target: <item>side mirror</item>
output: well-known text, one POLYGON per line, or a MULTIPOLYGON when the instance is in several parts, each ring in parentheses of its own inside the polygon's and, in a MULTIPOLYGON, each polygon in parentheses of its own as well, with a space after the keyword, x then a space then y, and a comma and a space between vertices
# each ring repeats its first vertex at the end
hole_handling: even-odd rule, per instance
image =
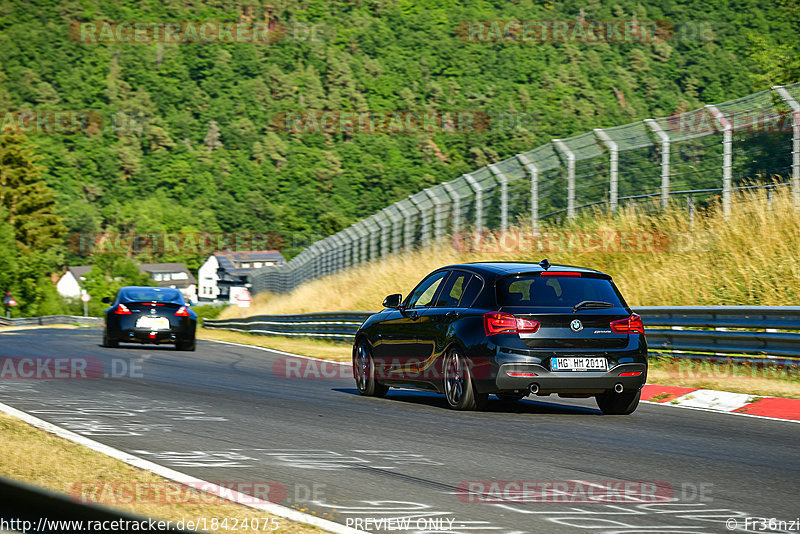
POLYGON ((398 293, 389 295, 384 299, 383 304, 384 308, 400 308, 402 301, 402 295, 398 293))
POLYGON ((108 304, 111 303, 111 299, 108 297, 103 297, 102 299, 102 303, 108 304))

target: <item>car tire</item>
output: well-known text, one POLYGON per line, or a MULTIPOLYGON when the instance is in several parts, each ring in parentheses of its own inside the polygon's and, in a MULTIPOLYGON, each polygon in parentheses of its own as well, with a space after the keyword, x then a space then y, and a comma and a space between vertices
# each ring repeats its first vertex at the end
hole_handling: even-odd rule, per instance
POLYGON ((638 406, 641 394, 641 389, 634 392, 625 392, 621 393, 609 392, 602 394, 596 395, 596 399, 599 409, 606 415, 628 415, 634 412, 638 406))
POLYGON ((488 394, 480 394, 475 391, 468 360, 462 355, 458 349, 451 349, 446 356, 442 366, 443 374, 443 389, 448 405, 452 408, 458 410, 481 410, 485 408, 488 401, 488 394))
POLYGON ((103 338, 103 347, 110 348, 118 348, 119 344, 119 342, 115 340, 110 340, 107 335, 108 334, 104 333, 103 338))
POLYGON ((196 351, 196 342, 194 338, 190 341, 178 342, 176 344, 176 350, 185 351, 196 351))
POLYGON ((365 396, 380 397, 384 397, 388 391, 389 387, 378 382, 375 378, 375 367, 374 360, 369 345, 364 341, 360 341, 354 348, 352 365, 354 377, 359 394, 365 396))

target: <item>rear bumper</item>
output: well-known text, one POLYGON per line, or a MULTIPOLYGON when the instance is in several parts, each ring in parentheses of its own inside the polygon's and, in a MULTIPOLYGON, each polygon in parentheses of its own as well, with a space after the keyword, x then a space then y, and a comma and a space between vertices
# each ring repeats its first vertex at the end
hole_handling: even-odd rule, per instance
POLYGON ((117 340, 121 342, 128 342, 151 343, 155 344, 164 343, 174 343, 180 340, 187 339, 178 332, 169 331, 129 330, 124 330, 119 333, 117 340))
POLYGON ((170 329, 155 330, 136 328, 135 323, 136 317, 123 316, 122 320, 115 318, 108 319, 106 325, 106 334, 109 341, 155 344, 185 342, 195 339, 196 322, 187 318, 170 318, 170 329))
POLYGON ((587 371, 583 372, 573 371, 552 372, 541 365, 531 364, 511 363, 500 366, 493 385, 498 390, 520 390, 529 391, 531 385, 536 383, 540 394, 546 395, 552 393, 579 394, 595 394, 613 390, 617 384, 622 384, 624 390, 638 390, 645 384, 647 376, 647 363, 628 363, 616 365, 606 372, 600 371, 587 371), (535 373, 537 376, 511 376, 509 372, 535 373), (623 373, 636 373, 642 373, 637 376, 619 376, 623 373))
POLYGON ((613 391, 617 384, 621 384, 624 390, 637 390, 643 387, 647 379, 647 347, 644 336, 632 336, 627 346, 617 350, 585 351, 572 350, 564 351, 543 350, 539 351, 514 347, 493 346, 489 350, 495 353, 487 360, 492 362, 491 370, 476 380, 476 387, 481 393, 512 392, 522 393, 529 391, 532 384, 536 384, 540 395, 547 395, 553 393, 581 395, 589 395, 613 391), (553 357, 570 356, 574 355, 606 357, 608 364, 608 371, 551 371, 550 361, 553 357), (624 373, 641 373, 636 376, 619 376, 624 373), (526 376, 514 376, 508 373, 524 373, 526 376))

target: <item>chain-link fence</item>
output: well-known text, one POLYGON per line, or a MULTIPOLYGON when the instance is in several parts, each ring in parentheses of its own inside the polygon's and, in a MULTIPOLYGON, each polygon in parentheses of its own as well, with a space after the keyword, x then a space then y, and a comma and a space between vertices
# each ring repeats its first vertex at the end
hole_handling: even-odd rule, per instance
POLYGON ((613 212, 620 203, 656 197, 664 207, 676 195, 708 196, 721 195, 724 215, 731 214, 731 191, 752 186, 752 182, 791 186, 795 208, 800 206, 800 82, 664 118, 650 119, 616 127, 600 129, 564 139, 555 139, 540 147, 416 193, 347 228, 311 245, 285 265, 264 267, 251 274, 252 292, 286 292, 309 280, 428 243, 465 230, 506 229, 520 221, 527 221, 534 233, 542 219, 550 217, 574 218, 577 209, 604 204, 613 212))

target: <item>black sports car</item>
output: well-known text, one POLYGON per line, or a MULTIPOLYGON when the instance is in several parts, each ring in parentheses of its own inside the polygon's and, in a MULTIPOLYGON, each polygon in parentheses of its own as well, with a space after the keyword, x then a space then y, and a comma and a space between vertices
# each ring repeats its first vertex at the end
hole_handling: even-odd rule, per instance
POLYGON ((556 393, 562 397, 595 397, 603 414, 630 414, 636 409, 647 374, 647 347, 641 318, 633 313, 608 275, 592 269, 550 264, 545 260, 540 263, 473 263, 442 267, 424 278, 404 301, 399 293, 387 296, 383 304, 386 309, 368 318, 357 332, 353 349, 353 374, 361 395, 384 396, 389 387, 408 387, 444 393, 451 408, 466 410, 484 407, 490 393, 506 401, 516 401, 529 394, 542 396, 556 393))
MULTIPOLYGON (((117 347, 120 342, 133 342, 159 344, 166 343, 175 344, 177 350, 195 351, 196 313, 189 308, 179 290, 170 288, 128 286, 120 289, 110 308, 105 310, 105 323, 103 347, 117 347)), ((102 302, 111 303, 110 299, 106 297, 102 302)))

